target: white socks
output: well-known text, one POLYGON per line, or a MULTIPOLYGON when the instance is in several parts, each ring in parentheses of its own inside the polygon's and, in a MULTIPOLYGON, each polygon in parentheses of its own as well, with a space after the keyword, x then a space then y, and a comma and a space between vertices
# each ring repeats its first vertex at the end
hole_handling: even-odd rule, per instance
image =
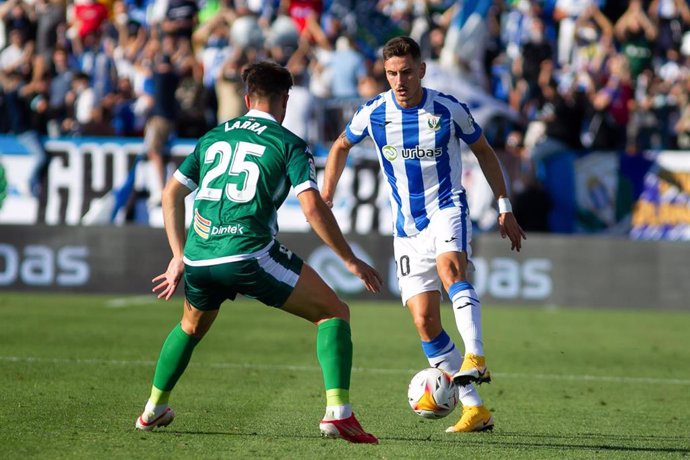
POLYGON ((452 302, 452 305, 457 327, 463 340, 465 348, 465 354, 469 353, 480 356, 484 356, 483 343, 481 325, 481 305, 477 294, 471 284, 465 281, 461 281, 454 284, 450 287, 448 292, 452 302))
POLYGON ((352 404, 345 404, 347 405, 327 406, 326 408, 326 412, 323 418, 324 421, 339 420, 349 418, 352 414, 352 404))

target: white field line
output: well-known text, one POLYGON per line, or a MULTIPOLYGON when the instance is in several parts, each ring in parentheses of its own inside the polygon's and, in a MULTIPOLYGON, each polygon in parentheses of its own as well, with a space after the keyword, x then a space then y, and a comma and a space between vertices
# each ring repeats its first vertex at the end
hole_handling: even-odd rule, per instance
POLYGON ((149 295, 134 296, 117 298, 109 300, 105 303, 105 308, 124 308, 132 306, 136 306, 154 303, 158 300, 154 294, 149 295))
MULTIPOLYGON (((495 377, 510 379, 537 380, 574 381, 606 382, 611 383, 646 384, 690 385, 690 379, 670 379, 641 377, 582 375, 541 374, 507 373, 491 372, 495 377)), ((144 366, 154 366, 156 361, 140 360, 115 360, 93 359, 48 358, 32 357, 0 356, 0 362, 51 364, 84 365, 144 366)), ((245 363, 196 363, 192 362, 189 366, 219 369, 251 369, 318 372, 320 368, 316 366, 294 365, 287 365, 283 364, 277 365, 245 363)), ((397 369, 375 368, 354 367, 352 372, 363 373, 413 375, 419 369, 397 369)))

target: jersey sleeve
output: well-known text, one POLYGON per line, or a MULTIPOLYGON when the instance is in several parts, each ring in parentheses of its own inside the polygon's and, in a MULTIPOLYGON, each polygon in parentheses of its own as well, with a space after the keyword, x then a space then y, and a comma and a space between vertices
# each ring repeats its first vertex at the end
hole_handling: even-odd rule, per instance
POLYGON ((369 103, 360 107, 346 127, 345 132, 347 138, 350 143, 354 145, 362 141, 368 134, 369 116, 370 114, 369 103))
POLYGON ((287 174, 291 184, 294 188, 296 195, 307 189, 314 189, 318 191, 318 187, 316 177, 316 171, 314 159, 312 154, 307 146, 303 144, 297 144, 290 150, 287 165, 287 174))
POLYGON ((188 188, 193 191, 198 187, 200 172, 200 154, 199 145, 198 143, 193 152, 185 158, 185 159, 174 174, 175 179, 177 180, 188 188))
POLYGON ((481 127, 476 123, 469 110, 466 104, 459 102, 452 105, 451 109, 454 123, 456 136, 467 144, 469 145, 477 141, 480 137, 482 133, 481 127))

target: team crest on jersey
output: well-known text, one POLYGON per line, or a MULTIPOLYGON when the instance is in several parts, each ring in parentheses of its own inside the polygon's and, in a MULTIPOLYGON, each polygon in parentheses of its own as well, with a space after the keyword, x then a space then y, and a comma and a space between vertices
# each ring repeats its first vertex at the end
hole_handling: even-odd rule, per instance
POLYGON ((212 223, 210 220, 206 219, 200 215, 197 209, 195 209, 194 214, 194 218, 193 227, 195 231, 200 237, 204 239, 208 239, 211 228, 210 228, 212 223))
POLYGON ((428 114, 427 117, 427 121, 428 127, 434 131, 438 131, 441 127, 440 123, 441 117, 440 115, 428 114))

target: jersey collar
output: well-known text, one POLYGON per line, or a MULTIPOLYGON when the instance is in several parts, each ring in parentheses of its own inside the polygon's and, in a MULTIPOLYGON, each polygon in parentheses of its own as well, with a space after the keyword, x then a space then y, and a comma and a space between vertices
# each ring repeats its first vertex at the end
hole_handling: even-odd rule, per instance
POLYGON ((393 90, 389 90, 392 99, 397 109, 404 111, 416 111, 425 105, 427 97, 427 89, 424 87, 422 87, 423 94, 420 103, 413 107, 403 108, 405 107, 400 106, 395 97, 393 90))
POLYGON ((247 117, 262 118, 271 120, 277 123, 277 120, 270 114, 266 112, 255 109, 251 109, 243 116, 247 117))

